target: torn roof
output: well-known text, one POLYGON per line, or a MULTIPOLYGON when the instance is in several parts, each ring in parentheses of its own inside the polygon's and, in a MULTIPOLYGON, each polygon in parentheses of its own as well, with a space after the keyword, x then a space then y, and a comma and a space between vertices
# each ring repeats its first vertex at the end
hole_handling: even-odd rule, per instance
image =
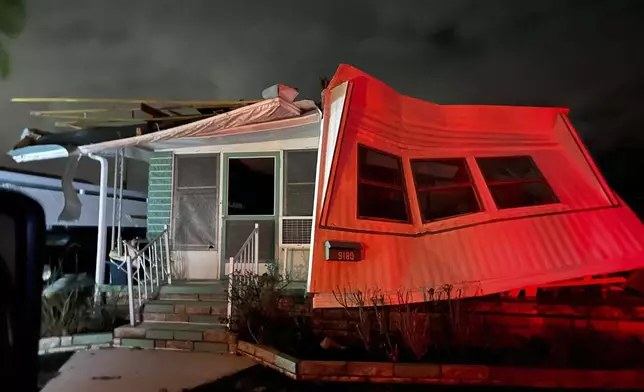
POLYGON ((71 138, 59 133, 57 134, 27 129, 23 133, 23 139, 8 154, 17 162, 33 161, 68 157, 71 151, 78 150, 81 154, 98 153, 110 153, 117 149, 125 148, 128 158, 146 160, 151 151, 193 146, 269 141, 279 139, 318 136, 321 113, 313 102, 307 100, 292 102, 297 94, 296 90, 280 85, 276 85, 263 91, 264 100, 249 104, 203 119, 169 128, 146 133, 136 128, 134 132, 112 132, 116 137, 105 137, 103 133, 118 127, 104 127, 85 130, 90 137, 85 139, 85 143, 68 144, 71 138), (102 130, 100 135, 95 134, 96 130, 102 130), (25 142, 26 137, 32 138, 25 142))
POLYGON ((220 138, 225 136, 244 135, 291 128, 296 128, 319 122, 321 116, 320 112, 312 101, 287 102, 280 97, 269 99, 219 115, 173 128, 143 135, 82 146, 78 147, 83 154, 126 147, 137 147, 149 150, 171 149, 193 145, 216 144, 213 139, 209 144, 208 139, 220 138))

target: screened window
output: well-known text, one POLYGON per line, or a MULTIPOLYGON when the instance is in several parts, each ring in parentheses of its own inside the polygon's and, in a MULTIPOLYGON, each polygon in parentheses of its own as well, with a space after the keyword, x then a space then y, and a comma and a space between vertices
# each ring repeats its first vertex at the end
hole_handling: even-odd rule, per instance
POLYGON ((422 217, 424 222, 478 212, 480 208, 472 180, 465 159, 411 160, 411 167, 422 217))
POLYGON ((378 219, 402 222, 409 222, 408 204, 401 159, 395 156, 369 149, 363 146, 358 146, 358 187, 357 191, 358 201, 358 217, 366 219, 378 219))
POLYGON ((317 150, 309 150, 305 151, 285 151, 285 167, 284 212, 284 216, 312 216, 313 212, 317 158, 317 150))
POLYGON ((173 219, 172 228, 175 246, 183 248, 216 248, 217 240, 218 200, 218 155, 176 155, 174 166, 173 219))
POLYGON ((517 157, 477 158, 477 162, 498 208, 503 209, 551 204, 559 202, 557 197, 535 164, 530 156, 519 156, 517 157))

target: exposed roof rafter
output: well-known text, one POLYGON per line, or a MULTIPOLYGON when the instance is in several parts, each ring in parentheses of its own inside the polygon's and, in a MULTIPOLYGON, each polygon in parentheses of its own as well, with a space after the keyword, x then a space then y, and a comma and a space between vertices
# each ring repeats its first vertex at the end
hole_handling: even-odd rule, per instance
POLYGON ((254 103, 260 102, 260 100, 216 101, 186 100, 132 99, 86 98, 14 98, 10 101, 17 103, 46 103, 77 106, 83 104, 104 106, 75 109, 36 110, 30 112, 31 116, 43 117, 60 120, 55 122, 55 127, 61 127, 79 129, 101 126, 119 125, 137 123, 157 124, 157 129, 169 126, 180 125, 205 118, 254 103), (166 124, 161 127, 158 123, 166 124))

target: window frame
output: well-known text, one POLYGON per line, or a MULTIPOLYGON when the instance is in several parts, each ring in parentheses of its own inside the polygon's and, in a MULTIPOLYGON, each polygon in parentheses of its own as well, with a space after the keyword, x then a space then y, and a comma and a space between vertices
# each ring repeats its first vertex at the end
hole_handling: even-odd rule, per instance
POLYGON ((429 224, 449 219, 457 218, 473 214, 484 212, 485 210, 477 185, 466 157, 445 157, 435 158, 414 158, 409 160, 415 193, 421 220, 423 224, 429 224), (436 219, 426 220, 420 205, 419 192, 430 192, 433 190, 440 190, 464 188, 469 186, 472 190, 478 206, 478 210, 461 214, 438 218, 436 219), (443 160, 461 160, 463 163, 469 179, 468 183, 455 184, 439 186, 430 186, 420 187, 417 182, 413 166, 415 162, 445 161, 443 160))
POLYGON ((378 221, 382 222, 408 225, 413 224, 413 219, 410 206, 407 181, 405 173, 404 161, 403 157, 398 156, 357 142, 356 157, 356 195, 355 199, 356 213, 356 220, 378 221), (361 216, 359 207, 360 195, 360 184, 374 186, 397 191, 402 191, 405 205, 406 220, 399 220, 380 217, 375 217, 361 216), (386 183, 370 180, 365 180, 361 179, 360 150, 362 149, 374 152, 397 160, 399 167, 401 178, 401 184, 400 188, 386 183))
POLYGON ((285 218, 296 218, 313 217, 313 211, 315 207, 316 191, 316 184, 318 161, 318 149, 301 149, 283 150, 283 182, 281 206, 281 216, 285 218), (309 153, 314 154, 316 163, 313 175, 313 182, 293 182, 289 183, 288 169, 289 163, 289 159, 288 157, 290 153, 309 153), (288 213, 287 205, 288 199, 288 189, 290 185, 298 186, 307 186, 309 185, 313 187, 311 214, 307 215, 293 215, 288 213))
POLYGON ((202 153, 198 154, 173 154, 172 177, 171 210, 170 224, 171 230, 171 239, 174 247, 182 250, 189 251, 212 250, 214 245, 214 250, 219 251, 221 247, 219 243, 220 231, 219 222, 221 211, 219 203, 220 191, 220 175, 221 165, 219 153, 202 153), (187 244, 179 241, 178 236, 177 224, 181 217, 177 217, 178 201, 181 195, 196 195, 213 191, 215 206, 215 223, 214 244, 187 244), (216 176, 215 185, 195 186, 178 186, 178 180, 180 160, 188 158, 201 158, 203 157, 210 157, 214 159, 216 163, 216 176))
POLYGON ((524 155, 487 156, 480 156, 474 158, 489 193, 492 201, 495 207, 498 211, 510 210, 522 208, 537 208, 545 206, 549 206, 557 204, 561 204, 561 201, 556 193, 531 155, 524 155), (492 188, 495 186, 514 185, 521 184, 530 184, 532 183, 540 183, 544 185, 554 200, 553 202, 534 205, 501 208, 496 201, 492 192, 492 188), (506 181, 487 181, 479 160, 492 159, 516 159, 518 158, 527 158, 538 175, 537 178, 529 179, 521 179, 506 181))

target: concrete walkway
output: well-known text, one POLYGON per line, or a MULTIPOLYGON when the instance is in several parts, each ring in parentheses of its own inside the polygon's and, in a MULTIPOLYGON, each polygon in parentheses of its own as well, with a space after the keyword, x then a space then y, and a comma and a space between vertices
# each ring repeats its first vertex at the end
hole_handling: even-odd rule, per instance
POLYGON ((61 374, 46 385, 41 392, 114 392, 177 392, 210 382, 245 369, 255 364, 251 359, 225 354, 219 354, 155 350, 138 350, 123 348, 78 352, 59 370, 61 374))

